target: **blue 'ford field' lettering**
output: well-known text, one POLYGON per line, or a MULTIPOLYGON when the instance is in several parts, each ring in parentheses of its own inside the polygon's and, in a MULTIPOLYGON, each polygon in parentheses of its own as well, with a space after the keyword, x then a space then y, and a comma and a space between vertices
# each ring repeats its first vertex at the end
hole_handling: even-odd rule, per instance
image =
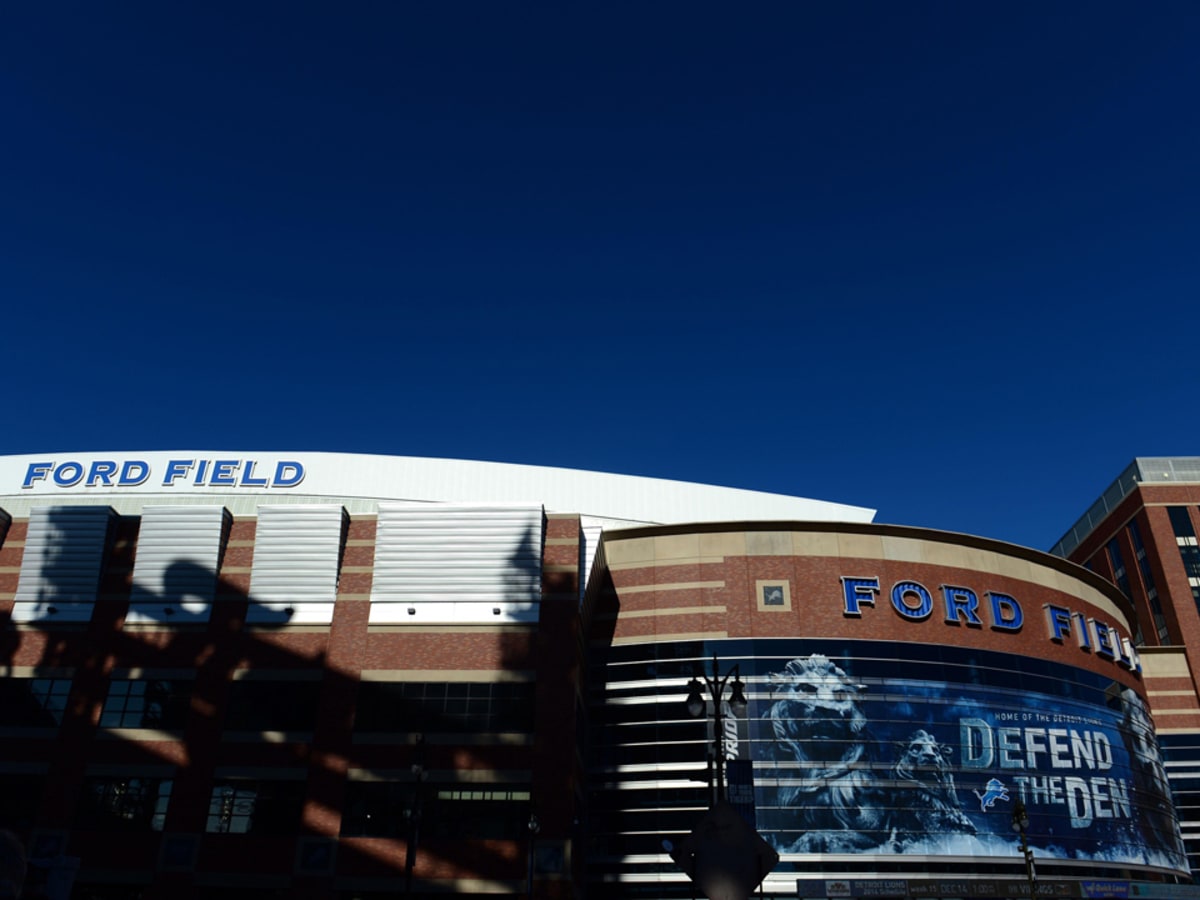
MULTIPOLYGON (((257 460, 223 459, 173 459, 167 462, 160 485, 167 488, 181 484, 193 486, 267 488, 291 488, 301 483, 305 475, 304 464, 293 460, 280 460, 273 467, 261 467, 257 460)), ((126 460, 94 460, 87 463, 73 460, 34 462, 28 465, 22 488, 31 489, 39 482, 46 482, 60 488, 85 487, 129 487, 145 484, 152 477, 151 465, 145 460, 130 459, 126 460)))

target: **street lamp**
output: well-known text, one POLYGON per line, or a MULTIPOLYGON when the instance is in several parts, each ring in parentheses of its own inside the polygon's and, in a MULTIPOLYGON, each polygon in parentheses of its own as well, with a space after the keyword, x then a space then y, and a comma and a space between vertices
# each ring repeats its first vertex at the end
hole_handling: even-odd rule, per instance
POLYGON ((533 900, 534 892, 535 860, 535 845, 536 837, 540 830, 540 824, 537 815, 531 811, 528 819, 527 826, 529 834, 527 893, 529 900, 533 900))
POLYGON ((748 706, 737 664, 721 677, 717 658, 714 653, 712 664, 712 676, 707 678, 701 670, 698 677, 693 677, 687 685, 689 693, 686 702, 687 712, 694 718, 702 718, 706 712, 706 705, 702 691, 707 688, 713 704, 714 728, 713 757, 715 761, 717 786, 716 797, 717 801, 726 799, 725 782, 725 763, 723 717, 724 692, 729 679, 733 678, 728 704, 732 713, 738 717, 745 716, 748 706))
POLYGON ((411 896, 414 869, 419 841, 419 832, 423 801, 423 784, 427 776, 424 735, 419 733, 415 736, 415 760, 411 767, 414 783, 414 788, 412 804, 406 811, 408 830, 405 859, 404 897, 411 896))
POLYGON ((1031 900, 1036 896, 1037 890, 1036 870, 1032 851, 1028 844, 1027 837, 1027 832, 1030 822, 1023 800, 1017 799, 1013 808, 1011 822, 1013 830, 1019 833, 1020 840, 1019 847, 1024 857, 1031 895, 1031 900))

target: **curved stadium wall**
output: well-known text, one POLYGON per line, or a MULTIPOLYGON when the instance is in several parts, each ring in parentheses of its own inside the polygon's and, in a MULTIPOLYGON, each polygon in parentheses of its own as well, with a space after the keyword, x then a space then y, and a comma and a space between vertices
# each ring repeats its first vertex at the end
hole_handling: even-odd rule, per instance
POLYGON ((913 894, 931 878, 960 878, 960 897, 1026 892, 1024 862, 1011 818, 1018 799, 1029 813, 1028 837, 1042 887, 1058 896, 1079 896, 1081 879, 1180 880, 1188 868, 1145 701, 1128 602, 1108 583, 1056 558, 1007 544, 959 535, 889 526, 774 522, 640 529, 606 533, 588 590, 593 662, 589 680, 592 720, 590 888, 600 896, 688 896, 691 889, 664 849, 694 828, 708 805, 716 743, 709 723, 689 717, 684 705, 691 678, 738 671, 749 702, 745 717, 726 712, 721 745, 732 795, 782 859, 765 883, 766 893, 824 897, 832 880, 868 885, 851 890, 913 894))

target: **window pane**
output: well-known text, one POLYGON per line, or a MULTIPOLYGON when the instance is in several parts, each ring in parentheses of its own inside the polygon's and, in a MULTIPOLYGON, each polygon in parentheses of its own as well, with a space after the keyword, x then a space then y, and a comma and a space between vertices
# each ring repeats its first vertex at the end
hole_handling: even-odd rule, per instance
POLYGON ((55 727, 61 723, 64 715, 71 686, 71 679, 25 678, 9 677, 0 680, 0 724, 8 726, 33 727, 55 727))
POLYGON ((272 681, 242 680, 231 684, 225 729, 235 731, 313 731, 315 726, 320 683, 315 681, 272 681))
POLYGON ((215 784, 212 791, 206 823, 206 831, 212 833, 257 834, 292 834, 298 827, 304 800, 305 782, 244 779, 228 779, 215 784))
POLYGON ((141 778, 116 778, 96 777, 86 779, 78 816, 79 827, 98 830, 162 831, 173 782, 169 779, 141 778))
POLYGON ((447 683, 387 683, 363 682, 359 687, 355 728, 360 732, 396 731, 434 733, 511 732, 530 732, 533 726, 534 685, 530 683, 451 682, 447 683))
POLYGON ((114 680, 110 685, 101 716, 102 727, 121 728, 149 728, 180 731, 184 728, 189 711, 192 682, 188 680, 114 680))

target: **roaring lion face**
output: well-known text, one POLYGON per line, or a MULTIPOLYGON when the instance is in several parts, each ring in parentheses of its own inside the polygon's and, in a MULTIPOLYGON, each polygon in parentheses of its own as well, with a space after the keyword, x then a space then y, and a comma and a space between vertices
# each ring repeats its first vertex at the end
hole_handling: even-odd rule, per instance
POLYGON ((947 761, 944 749, 931 734, 921 728, 913 733, 905 744, 901 744, 901 756, 895 767, 896 775, 905 780, 916 782, 938 781, 947 769, 947 761))
POLYGON ((804 834, 788 849, 792 852, 858 852, 883 841, 885 808, 874 795, 873 778, 868 768, 858 765, 868 757, 867 717, 858 702, 863 686, 853 682, 842 669, 820 654, 788 661, 784 671, 771 675, 775 700, 766 713, 776 735, 776 754, 794 764, 785 767, 778 797, 781 807, 796 807, 795 826, 804 834))
POLYGON ((868 721, 857 700, 863 686, 853 682, 844 671, 824 656, 820 654, 788 662, 783 672, 772 675, 773 695, 778 698, 768 711, 777 739, 797 761, 824 763, 828 770, 813 775, 828 777, 860 758, 864 751, 862 735, 868 721))
POLYGON ((898 780, 913 784, 936 796, 940 796, 954 790, 953 781, 946 750, 933 736, 922 728, 912 734, 906 742, 900 745, 901 755, 893 770, 898 780))
POLYGON ((900 756, 892 770, 899 789, 896 793, 893 815, 896 837, 901 842, 931 834, 953 832, 974 834, 977 830, 960 808, 947 749, 924 729, 917 729, 899 748, 900 756))

